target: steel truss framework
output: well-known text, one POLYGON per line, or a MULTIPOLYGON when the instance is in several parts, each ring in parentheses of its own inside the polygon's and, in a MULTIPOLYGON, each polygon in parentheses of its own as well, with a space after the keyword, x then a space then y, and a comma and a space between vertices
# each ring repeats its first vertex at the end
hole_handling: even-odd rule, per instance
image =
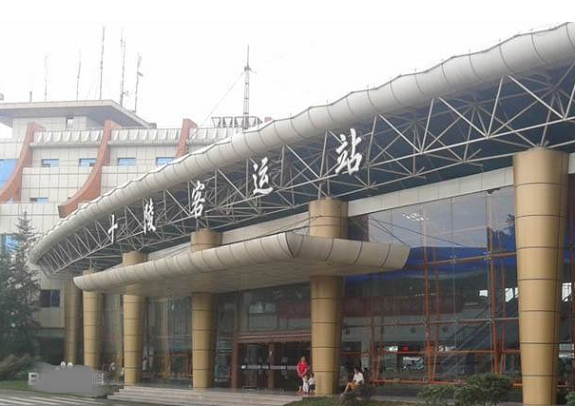
POLYGON ((109 237, 110 217, 103 217, 70 235, 45 253, 38 263, 44 271, 53 275, 64 270, 74 272, 91 267, 102 269, 121 263, 121 253, 134 250, 153 251, 187 240, 191 232, 206 227, 220 231, 304 210, 309 201, 328 196, 350 200, 509 166, 511 157, 517 152, 539 146, 570 151, 575 150, 575 62, 557 69, 502 77, 496 82, 453 96, 438 96, 426 101, 422 105, 391 114, 380 114, 342 129, 331 129, 303 144, 285 145, 268 152, 270 184, 275 189, 271 194, 261 197, 253 195, 252 164, 259 164, 264 155, 252 157, 244 162, 234 162, 202 177, 152 195, 154 203, 156 232, 144 233, 143 216, 145 201, 136 202, 114 213, 119 225, 114 245, 109 237), (357 149, 363 156, 360 170, 352 175, 344 172, 336 174, 337 158, 336 150, 341 144, 339 133, 348 134, 353 127, 362 140, 357 149), (194 219, 192 209, 192 191, 198 180, 205 184, 205 209, 201 218, 194 219))

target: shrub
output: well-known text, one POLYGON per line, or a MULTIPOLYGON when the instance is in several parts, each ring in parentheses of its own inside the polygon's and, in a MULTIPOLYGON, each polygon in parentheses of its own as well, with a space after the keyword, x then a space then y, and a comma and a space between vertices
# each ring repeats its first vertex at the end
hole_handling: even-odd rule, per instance
POLYGON ((347 406, 354 406, 364 404, 369 404, 370 400, 373 395, 373 386, 367 383, 360 385, 354 390, 350 391, 346 393, 341 395, 341 402, 347 406))
POLYGON ((485 405, 485 390, 475 385, 470 385, 466 386, 460 387, 455 390, 454 396, 455 406, 474 406, 485 405))
POLYGON ((569 392, 566 396, 567 406, 575 406, 575 392, 569 392))
POLYGON ((431 406, 447 406, 449 401, 454 395, 455 388, 451 386, 438 386, 431 385, 426 387, 418 393, 418 396, 423 399, 426 405, 431 406))
POLYGON ((508 400, 509 393, 512 387, 512 381, 507 377, 498 375, 496 374, 488 373, 472 376, 467 380, 467 384, 471 386, 475 386, 479 388, 483 391, 484 397, 483 404, 496 405, 502 402, 508 400))
POLYGON ((17 357, 11 354, 5 358, 0 362, 0 380, 9 380, 22 377, 22 371, 28 370, 34 363, 36 359, 28 355, 25 355, 21 357, 17 357))

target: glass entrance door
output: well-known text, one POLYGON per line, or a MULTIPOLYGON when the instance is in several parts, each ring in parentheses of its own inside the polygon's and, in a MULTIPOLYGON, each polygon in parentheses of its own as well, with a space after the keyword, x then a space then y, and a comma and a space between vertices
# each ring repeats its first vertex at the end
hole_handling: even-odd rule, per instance
POLYGON ((270 363, 270 355, 269 346, 264 343, 249 343, 240 345, 240 386, 244 388, 267 388, 268 384, 270 363))
POLYGON ((290 341, 288 342, 266 343, 250 343, 240 344, 239 348, 240 354, 240 387, 247 388, 256 388, 283 389, 289 391, 297 391, 299 386, 299 379, 297 375, 296 366, 302 356, 305 356, 309 363, 310 355, 310 342, 290 341))

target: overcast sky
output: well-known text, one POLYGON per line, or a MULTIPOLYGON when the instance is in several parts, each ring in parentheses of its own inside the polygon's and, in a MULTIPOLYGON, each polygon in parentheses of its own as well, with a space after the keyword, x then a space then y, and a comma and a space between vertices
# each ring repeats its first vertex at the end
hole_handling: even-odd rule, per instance
MULTIPOLYGON (((155 0, 153 8, 144 2, 72 1, 12 2, 3 4, 0 19, 1 56, 0 69, 0 92, 4 93, 6 102, 27 101, 31 90, 35 101, 44 100, 44 62, 47 54, 48 100, 75 100, 78 61, 81 56, 80 99, 94 99, 98 97, 99 65, 102 27, 106 26, 103 86, 103 98, 119 99, 121 64, 120 40, 122 29, 126 40, 125 89, 129 92, 124 105, 133 110, 137 53, 142 55, 138 114, 161 127, 179 127, 184 116, 202 125, 221 100, 213 115, 241 115, 243 99, 243 69, 248 44, 252 69, 250 113, 278 118, 293 114, 311 105, 331 101, 350 91, 380 84, 397 75, 424 69, 455 54, 481 49, 517 33, 544 26, 551 23, 525 21, 484 23, 465 20, 447 10, 458 3, 426 2, 423 9, 414 2, 400 2, 394 8, 389 1, 374 2, 350 1, 344 3, 301 1, 232 1, 176 2, 155 0), (411 17, 427 22, 398 22, 411 17), (452 22, 436 22, 443 17, 452 22)), ((470 15, 475 18, 492 17, 496 20, 512 16, 513 7, 506 8, 494 3, 502 15, 484 10, 470 15)), ((1 136, 10 133, 5 128, 0 130, 1 136)), ((538 18, 556 17, 537 13, 538 18)))

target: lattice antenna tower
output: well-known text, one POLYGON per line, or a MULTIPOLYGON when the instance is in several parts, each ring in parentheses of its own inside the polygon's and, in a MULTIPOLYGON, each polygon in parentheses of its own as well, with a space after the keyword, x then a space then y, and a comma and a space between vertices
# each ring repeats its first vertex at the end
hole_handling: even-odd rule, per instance
POLYGON ((246 64, 244 68, 244 81, 245 79, 244 88, 244 94, 243 113, 242 128, 246 130, 249 126, 249 95, 250 79, 250 75, 251 69, 249 63, 249 44, 247 50, 247 55, 246 64))

